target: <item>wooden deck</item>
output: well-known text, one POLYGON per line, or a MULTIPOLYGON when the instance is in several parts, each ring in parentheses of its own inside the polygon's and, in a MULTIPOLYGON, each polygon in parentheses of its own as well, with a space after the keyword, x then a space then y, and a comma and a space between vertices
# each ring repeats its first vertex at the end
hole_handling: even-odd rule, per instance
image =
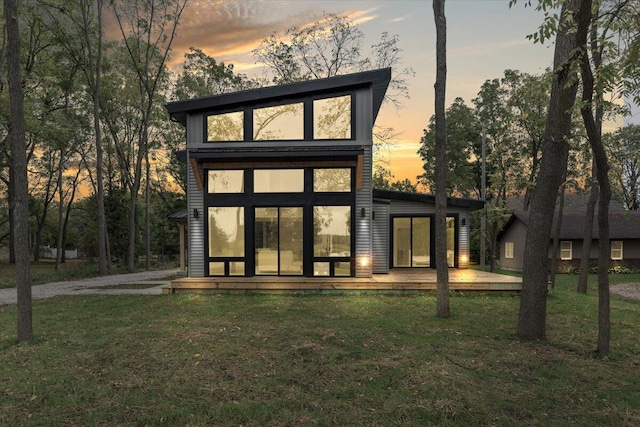
MULTIPOLYGON (((436 271, 431 269, 419 270, 410 270, 396 269, 388 274, 376 274, 369 278, 320 278, 262 276, 234 278, 227 277, 187 278, 178 278, 172 281, 170 286, 165 288, 165 293, 173 293, 181 291, 207 290, 220 292, 239 291, 264 292, 329 291, 430 291, 436 289, 436 271)), ((518 277, 497 274, 468 269, 450 269, 449 274, 449 286, 451 290, 462 291, 521 291, 522 279, 518 277)))

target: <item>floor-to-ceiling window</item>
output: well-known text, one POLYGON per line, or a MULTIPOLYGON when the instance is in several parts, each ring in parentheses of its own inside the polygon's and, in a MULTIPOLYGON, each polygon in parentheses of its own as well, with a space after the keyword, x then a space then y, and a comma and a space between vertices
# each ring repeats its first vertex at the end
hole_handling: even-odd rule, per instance
POLYGON ((323 167, 319 165, 296 168, 252 168, 233 170, 207 169, 207 188, 205 199, 209 217, 207 222, 208 274, 212 276, 261 275, 350 276, 354 274, 354 237, 352 231, 355 198, 353 168, 347 161, 344 166, 323 167))

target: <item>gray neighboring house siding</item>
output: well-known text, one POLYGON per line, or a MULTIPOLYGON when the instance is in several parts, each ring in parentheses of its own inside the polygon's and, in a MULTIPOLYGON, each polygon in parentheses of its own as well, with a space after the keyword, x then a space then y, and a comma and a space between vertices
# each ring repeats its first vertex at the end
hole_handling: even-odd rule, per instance
MULTIPOLYGON (((640 211, 612 211, 609 216, 610 228, 610 241, 622 241, 623 260, 610 260, 610 266, 624 266, 632 268, 640 268, 640 211)), ((528 225, 528 214, 524 212, 515 212, 509 219, 498 236, 500 251, 500 266, 506 269, 521 271, 523 267, 523 256, 528 225), (513 258, 506 258, 505 247, 508 242, 513 243, 513 258)), ((571 242, 571 260, 561 260, 559 252, 557 257, 559 270, 563 271, 569 268, 579 268, 583 254, 583 240, 585 211, 565 211, 562 221, 560 235, 560 242, 571 242)), ((591 267, 597 266, 598 254, 598 234, 597 219, 594 219, 594 227, 592 235, 592 242, 589 257, 591 267)), ((549 244, 548 256, 552 259, 552 240, 549 244)), ((551 230, 555 229, 555 224, 558 219, 556 214, 551 230)))

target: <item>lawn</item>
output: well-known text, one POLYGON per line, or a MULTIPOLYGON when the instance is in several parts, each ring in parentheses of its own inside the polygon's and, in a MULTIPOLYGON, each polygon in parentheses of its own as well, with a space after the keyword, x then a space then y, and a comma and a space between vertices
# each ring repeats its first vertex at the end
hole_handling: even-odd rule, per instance
POLYGON ((34 426, 187 425, 191 426, 230 425, 256 426, 269 425, 390 425, 635 426, 640 425, 640 303, 612 298, 612 353, 603 360, 595 356, 597 298, 593 284, 587 296, 572 292, 576 276, 559 276, 558 284, 548 298, 547 341, 521 344, 514 336, 519 300, 515 294, 451 294, 452 319, 435 319, 435 294, 391 295, 361 294, 308 295, 186 294, 155 296, 84 296, 55 298, 34 303, 35 343, 18 345, 15 340, 15 306, 0 307, 0 424, 34 426))

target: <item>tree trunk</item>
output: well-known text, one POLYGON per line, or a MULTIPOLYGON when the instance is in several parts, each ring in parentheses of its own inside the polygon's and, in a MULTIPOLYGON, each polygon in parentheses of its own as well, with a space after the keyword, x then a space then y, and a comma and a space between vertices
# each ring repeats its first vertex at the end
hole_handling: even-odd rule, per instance
POLYGON ((563 217, 566 186, 566 173, 559 193, 559 206, 557 216, 556 226, 553 232, 553 242, 552 247, 550 276, 549 280, 551 288, 555 288, 555 279, 558 267, 558 255, 560 239, 560 235, 563 217))
POLYGON ((517 335, 523 340, 545 339, 546 327, 546 310, 548 259, 548 249, 551 232, 551 223, 553 218, 558 191, 567 167, 569 144, 567 140, 571 129, 571 111, 575 101, 578 85, 578 78, 571 65, 579 58, 579 47, 584 46, 591 17, 591 0, 570 0, 563 3, 560 21, 560 28, 556 36, 553 81, 542 150, 543 154, 538 179, 530 206, 529 224, 523 258, 523 278, 517 335), (566 24, 571 16, 573 25, 566 24))
POLYGON ((29 341, 33 340, 32 317, 31 276, 29 249, 29 228, 27 163, 26 152, 23 101, 23 93, 20 66, 20 34, 18 18, 18 9, 16 0, 3 0, 6 26, 7 48, 7 69, 10 97, 11 122, 10 129, 12 145, 12 156, 14 191, 13 216, 15 259, 15 274, 17 293, 17 307, 18 311, 17 326, 17 333, 19 341, 29 341))
POLYGON ((596 166, 596 173, 600 190, 598 208, 599 243, 598 248, 598 293, 599 299, 598 322, 598 337, 597 352, 601 355, 609 354, 610 344, 610 296, 608 272, 610 261, 609 223, 609 207, 611 196, 611 190, 608 176, 609 166, 606 152, 602 143, 601 132, 593 113, 594 89, 594 79, 587 53, 582 56, 581 68, 583 79, 583 91, 581 113, 587 134, 593 153, 596 166))
POLYGON ((65 154, 65 149, 61 148, 58 170, 58 180, 57 184, 58 196, 58 234, 56 242, 56 255, 55 270, 58 271, 63 258, 64 249, 63 244, 64 218, 63 220, 64 206, 64 197, 63 174, 65 154))
POLYGON ((8 186, 7 186, 9 205, 9 264, 16 264, 15 246, 15 234, 14 219, 15 193, 14 170, 13 162, 14 161, 10 160, 8 186))
POLYGON ((146 207, 145 212, 145 252, 146 258, 145 265, 146 271, 151 270, 151 235, 150 212, 150 193, 151 189, 150 182, 150 175, 149 152, 148 147, 145 152, 146 168, 145 172, 146 178, 146 186, 145 203, 146 207))
POLYGON ((446 176, 447 166, 446 143, 445 102, 447 68, 446 61, 446 31, 445 0, 433 0, 433 7, 436 30, 436 50, 437 62, 435 92, 435 120, 436 138, 435 157, 436 161, 435 172, 435 249, 437 276, 437 317, 446 318, 450 317, 448 270, 446 251, 446 217, 447 199, 446 176))
POLYGON ((599 187, 597 181, 597 169, 595 157, 592 162, 592 184, 586 208, 585 224, 582 249, 582 255, 576 292, 587 294, 588 282, 588 277, 590 266, 590 255, 592 243, 594 217, 596 204, 598 200, 599 192, 599 187))

